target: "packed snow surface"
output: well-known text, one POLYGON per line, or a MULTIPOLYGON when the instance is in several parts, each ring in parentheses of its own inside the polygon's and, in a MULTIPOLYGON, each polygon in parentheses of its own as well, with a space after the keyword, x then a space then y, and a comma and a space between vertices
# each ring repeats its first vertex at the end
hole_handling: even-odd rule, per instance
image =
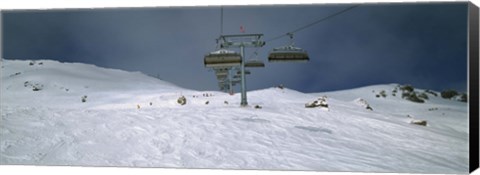
POLYGON ((430 94, 425 103, 416 103, 403 99, 399 93, 394 97, 392 91, 397 88, 398 84, 378 85, 340 91, 308 94, 285 88, 272 88, 248 92, 249 107, 240 107, 240 94, 230 95, 222 92, 188 90, 141 73, 101 68, 91 65, 76 63, 64 63, 48 60, 27 61, 11 60, 1 60, 1 83, 0 164, 99 166, 116 166, 247 169, 341 171, 426 173, 468 173, 468 130, 467 103, 444 99, 430 94), (325 96, 329 107, 305 108, 305 104, 325 96), (409 124, 413 120, 427 120, 427 126, 409 124), (188 102, 184 105, 177 104, 177 99, 184 95, 188 102), (375 97, 382 90, 386 92, 386 97, 375 97), (373 110, 366 109, 367 103, 373 110))

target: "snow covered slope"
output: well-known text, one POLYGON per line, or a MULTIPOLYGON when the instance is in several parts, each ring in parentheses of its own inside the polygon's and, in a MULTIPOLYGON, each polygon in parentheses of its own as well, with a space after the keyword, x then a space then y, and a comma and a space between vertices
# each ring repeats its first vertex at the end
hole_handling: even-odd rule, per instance
POLYGON ((272 88, 248 92, 249 107, 240 107, 240 94, 231 95, 214 91, 207 92, 184 89, 174 85, 142 74, 102 68, 90 65, 75 63, 62 63, 46 60, 32 62, 26 61, 2 60, 1 79, 0 164, 116 166, 254 169, 287 170, 344 171, 431 173, 466 173, 468 169, 468 131, 467 104, 430 95, 424 103, 415 103, 389 93, 399 85, 377 85, 342 91, 307 94, 285 88, 272 88), (305 108, 305 104, 316 100, 322 96, 327 96, 328 110, 317 108, 305 108), (413 120, 427 120, 427 126, 409 124, 413 120), (184 106, 177 103, 177 99, 182 95, 186 97, 187 102, 184 106), (375 97, 382 89, 387 92, 386 97, 375 97), (373 110, 366 109, 367 103, 373 110), (256 104, 262 109, 255 109, 256 104))

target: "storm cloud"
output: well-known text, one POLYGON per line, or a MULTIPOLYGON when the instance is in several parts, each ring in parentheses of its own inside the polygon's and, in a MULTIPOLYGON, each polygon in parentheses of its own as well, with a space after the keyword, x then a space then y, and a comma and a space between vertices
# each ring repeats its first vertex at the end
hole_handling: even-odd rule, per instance
MULTIPOLYGON (((392 83, 411 84, 417 87, 436 90, 455 89, 466 92, 467 79, 467 2, 453 3, 383 4, 363 4, 346 12, 295 33, 294 41, 297 46, 307 50, 311 59, 306 63, 268 63, 266 59, 270 49, 288 44, 290 40, 286 37, 274 40, 269 40, 349 7, 354 4, 331 5, 224 6, 223 34, 239 34, 241 25, 249 33, 262 33, 267 44, 258 50, 258 59, 265 60, 266 68, 251 69, 252 74, 247 77, 248 90, 260 89, 282 84, 290 88, 304 92, 317 92, 344 89, 375 84, 392 83)), ((214 73, 203 66, 203 55, 216 49, 215 40, 220 34, 220 6, 209 7, 161 8, 116 8, 110 9, 3 11, 2 18, 3 59, 51 59, 67 62, 81 62, 111 68, 142 72, 176 84, 183 87, 198 90, 218 90, 214 73)), ((255 48, 247 48, 246 59, 252 59, 255 48)))

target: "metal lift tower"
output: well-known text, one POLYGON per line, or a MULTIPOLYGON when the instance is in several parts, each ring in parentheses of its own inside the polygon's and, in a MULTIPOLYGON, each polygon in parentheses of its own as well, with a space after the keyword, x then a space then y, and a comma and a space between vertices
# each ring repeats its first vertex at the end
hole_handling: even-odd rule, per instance
POLYGON ((240 67, 241 69, 241 106, 248 106, 246 91, 245 65, 245 47, 261 47, 265 45, 265 42, 260 39, 264 35, 262 34, 239 34, 237 35, 222 35, 220 36, 221 48, 240 48, 241 60, 242 58, 240 67))

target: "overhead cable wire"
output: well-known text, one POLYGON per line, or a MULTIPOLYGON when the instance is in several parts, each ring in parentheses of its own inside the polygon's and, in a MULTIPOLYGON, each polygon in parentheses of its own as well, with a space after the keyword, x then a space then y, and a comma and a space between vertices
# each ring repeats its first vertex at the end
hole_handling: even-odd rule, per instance
POLYGON ((272 41, 292 34, 300 31, 310 27, 314 25, 324 21, 335 16, 339 15, 352 9, 359 6, 361 4, 356 5, 352 6, 340 11, 325 17, 317 20, 313 22, 296 29, 286 33, 272 38, 268 40, 265 41, 267 42, 272 41))
MULTIPOLYGON (((223 6, 221 6, 220 21, 220 36, 224 35, 223 34, 223 6)), ((221 44, 219 43, 220 41, 220 37, 216 39, 216 48, 219 49, 221 48, 221 44)))
POLYGON ((220 35, 223 35, 223 6, 221 6, 221 12, 220 27, 220 35))

